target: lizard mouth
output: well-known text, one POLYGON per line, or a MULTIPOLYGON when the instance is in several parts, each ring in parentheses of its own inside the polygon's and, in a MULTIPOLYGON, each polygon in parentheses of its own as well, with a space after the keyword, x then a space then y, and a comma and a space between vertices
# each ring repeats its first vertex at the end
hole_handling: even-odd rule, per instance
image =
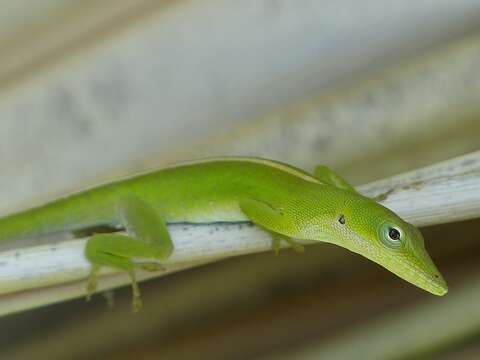
POLYGON ((393 271, 396 275, 433 294, 439 296, 445 295, 448 291, 448 287, 445 280, 436 268, 432 261, 428 259, 434 271, 426 271, 420 267, 409 262, 402 261, 394 256, 390 259, 404 269, 402 272, 393 271))
POLYGON ((360 251, 352 250, 366 257, 387 269, 399 277, 426 291, 438 296, 444 296, 448 291, 448 286, 442 276, 439 272, 428 254, 422 254, 425 263, 424 267, 390 254, 386 256, 378 251, 378 249, 356 232, 351 232, 354 236, 354 244, 362 250, 360 251))

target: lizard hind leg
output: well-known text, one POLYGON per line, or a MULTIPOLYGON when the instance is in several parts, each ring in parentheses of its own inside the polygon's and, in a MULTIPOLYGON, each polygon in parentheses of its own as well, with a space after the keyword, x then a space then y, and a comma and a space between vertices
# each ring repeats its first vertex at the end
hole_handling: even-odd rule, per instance
POLYGON ((142 304, 139 289, 135 278, 134 269, 139 266, 133 262, 128 256, 128 254, 134 254, 138 245, 143 246, 135 239, 128 236, 117 234, 98 234, 90 238, 85 251, 85 255, 92 265, 87 286, 87 301, 90 300, 97 287, 97 277, 101 267, 104 266, 112 267, 127 272, 131 280, 133 297, 132 304, 134 312, 140 311, 142 304))
POLYGON ((167 260, 173 250, 173 245, 162 217, 148 205, 139 199, 131 197, 118 205, 118 213, 122 223, 129 235, 115 234, 96 234, 88 240, 85 250, 85 256, 92 265, 87 286, 87 301, 96 290, 96 278, 101 267, 106 266, 126 271, 131 279, 133 296, 132 304, 134 313, 140 309, 142 305, 139 288, 135 276, 135 269, 140 268, 151 271, 159 270, 163 266, 158 262, 136 262, 135 259, 153 259, 159 261, 167 260))

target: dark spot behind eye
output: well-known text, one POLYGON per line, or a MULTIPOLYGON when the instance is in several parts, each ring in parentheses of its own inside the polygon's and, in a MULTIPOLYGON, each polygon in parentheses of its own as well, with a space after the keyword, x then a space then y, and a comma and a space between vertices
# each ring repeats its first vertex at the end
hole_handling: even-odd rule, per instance
POLYGON ((338 222, 343 225, 344 223, 345 225, 345 218, 343 214, 340 214, 337 219, 338 219, 338 222))
POLYGON ((395 240, 399 240, 401 236, 400 232, 395 228, 391 227, 388 230, 388 234, 390 238, 390 239, 395 240))

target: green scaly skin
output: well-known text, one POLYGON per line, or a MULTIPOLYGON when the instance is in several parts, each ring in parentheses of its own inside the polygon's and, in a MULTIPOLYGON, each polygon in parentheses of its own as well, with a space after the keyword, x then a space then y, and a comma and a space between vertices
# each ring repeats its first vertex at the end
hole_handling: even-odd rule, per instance
MULTIPOLYGON (((44 205, 0 219, 0 242, 63 232, 76 232, 99 226, 106 226, 127 231, 128 235, 112 233, 92 235, 87 244, 85 254, 93 266, 88 285, 88 299, 95 290, 97 274, 101 266, 111 266, 128 272, 131 276, 134 295, 134 311, 141 307, 139 291, 135 280, 134 269, 139 267, 149 270, 159 269, 158 262, 136 264, 132 259, 141 257, 164 261, 172 254, 173 246, 166 225, 179 222, 186 223, 235 222, 251 221, 274 235, 277 251, 279 239, 287 240, 292 244, 291 238, 323 241, 341 246, 372 260, 409 282, 436 295, 445 295, 448 287, 427 252, 420 231, 388 209, 355 191, 345 180, 324 166, 319 166, 313 175, 283 163, 257 158, 219 158, 191 162, 139 175, 80 192, 44 205)), ((298 243, 295 249, 302 250, 298 243)))

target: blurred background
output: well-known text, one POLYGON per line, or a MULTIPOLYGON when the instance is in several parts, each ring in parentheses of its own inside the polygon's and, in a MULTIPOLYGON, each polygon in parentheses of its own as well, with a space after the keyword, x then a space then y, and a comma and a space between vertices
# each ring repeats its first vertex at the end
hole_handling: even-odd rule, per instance
MULTIPOLYGON (((310 170, 319 163, 328 165, 357 185, 434 163, 480 149, 480 2, 473 0, 340 1, 314 0, 204 0, 136 0, 74 0, 0 1, 0 211, 4 214, 48 200, 76 189, 144 169, 190 159, 219 155, 251 155, 277 159, 310 170)), ((422 228, 427 246, 450 286, 449 295, 438 299, 399 279, 373 263, 337 247, 321 244, 309 246, 302 256, 286 249, 277 257, 270 252, 233 258, 141 283, 145 309, 134 317, 130 312, 130 287, 121 288, 88 304, 82 298, 1 317, 0 358, 9 359, 152 359, 254 358, 280 359, 475 359, 480 357, 480 220, 471 220, 422 228), (115 307, 107 307, 113 296, 115 307)))

